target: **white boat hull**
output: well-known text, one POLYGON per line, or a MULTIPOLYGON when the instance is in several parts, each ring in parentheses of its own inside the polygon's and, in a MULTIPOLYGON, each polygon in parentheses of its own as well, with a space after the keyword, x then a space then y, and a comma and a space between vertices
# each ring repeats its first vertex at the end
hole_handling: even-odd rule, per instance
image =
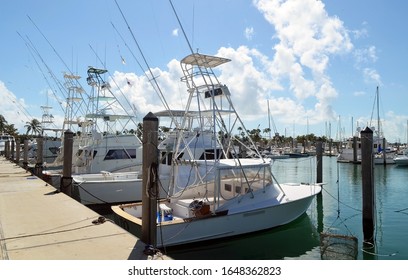
MULTIPOLYGON (((76 192, 80 202, 85 205, 104 204, 115 204, 139 201, 142 201, 142 187, 143 181, 138 172, 129 172, 117 173, 101 172, 103 173, 94 174, 74 175, 73 178, 74 191, 76 192)), ((166 192, 161 188, 160 197, 166 197, 166 192)), ((166 187, 168 184, 164 179, 161 184, 166 187)))
POLYGON ((408 156, 404 155, 400 155, 402 156, 398 156, 394 158, 394 163, 398 166, 408 166, 408 156))

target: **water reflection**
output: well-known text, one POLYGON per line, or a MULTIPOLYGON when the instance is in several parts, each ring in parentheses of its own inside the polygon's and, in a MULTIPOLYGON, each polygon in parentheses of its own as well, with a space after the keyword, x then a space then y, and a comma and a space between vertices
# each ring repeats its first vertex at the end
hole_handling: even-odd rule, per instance
POLYGON ((228 260, 249 259, 253 260, 258 259, 274 259, 295 258, 307 254, 315 248, 319 246, 319 235, 316 229, 313 225, 308 215, 304 214, 295 221, 287 225, 270 230, 260 232, 238 237, 209 242, 204 242, 199 244, 185 245, 167 249, 166 254, 175 259, 180 260, 186 259, 199 260, 228 260))

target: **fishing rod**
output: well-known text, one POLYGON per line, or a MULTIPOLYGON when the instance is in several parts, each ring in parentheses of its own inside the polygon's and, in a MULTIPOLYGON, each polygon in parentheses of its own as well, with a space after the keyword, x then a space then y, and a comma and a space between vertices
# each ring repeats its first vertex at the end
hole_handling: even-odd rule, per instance
MULTIPOLYGON (((112 78, 112 80, 122 95, 133 112, 136 117, 137 117, 137 112, 135 109, 126 97, 121 89, 114 79, 112 74, 106 69, 106 65, 105 64, 101 59, 97 53, 90 44, 89 46, 94 53, 96 57, 103 66, 107 71, 107 72, 112 78)), ((124 107, 119 100, 115 96, 115 98, 121 107, 124 108, 124 107)), ((107 89, 111 92, 110 93, 114 95, 113 92, 110 91, 110 89, 107 89)))
MULTIPOLYGON (((169 113, 172 120, 179 129, 180 126, 177 120, 174 116, 163 94, 159 85, 158 85, 156 77, 153 75, 152 71, 136 38, 124 14, 117 1, 115 0, 116 5, 121 14, 122 17, 135 43, 139 51, 148 70, 151 76, 151 78, 149 78, 143 68, 137 60, 136 58, 135 58, 142 70, 145 74, 151 84, 158 95, 162 103, 166 109, 169 113), (154 82, 154 84, 152 84, 152 79, 154 82)), ((120 36, 122 39, 123 40, 123 36, 120 36)), ((125 44, 128 48, 129 50, 129 47, 125 44)), ((117 30, 116 27, 115 30, 117 30)))
MULTIPOLYGON (((60 55, 55 48, 48 39, 45 35, 40 29, 37 25, 31 18, 28 14, 27 16, 28 18, 37 30, 42 36, 46 41, 63 64, 66 68, 71 76, 75 76, 73 73, 73 72, 60 55)), ((78 82, 79 87, 82 88, 84 88, 83 87, 77 79, 76 82, 77 84, 78 82)))
POLYGON ((61 83, 56 77, 53 72, 45 62, 41 55, 28 36, 26 36, 28 41, 28 42, 23 38, 19 32, 17 32, 18 34, 25 43, 29 51, 44 79, 50 88, 53 95, 56 100, 64 113, 65 111, 62 105, 62 101, 60 101, 58 97, 55 93, 49 80, 44 73, 44 71, 40 65, 34 54, 35 53, 39 58, 44 65, 51 77, 54 81, 59 89, 62 93, 64 98, 66 98, 62 89, 66 90, 65 89, 61 84, 61 83))

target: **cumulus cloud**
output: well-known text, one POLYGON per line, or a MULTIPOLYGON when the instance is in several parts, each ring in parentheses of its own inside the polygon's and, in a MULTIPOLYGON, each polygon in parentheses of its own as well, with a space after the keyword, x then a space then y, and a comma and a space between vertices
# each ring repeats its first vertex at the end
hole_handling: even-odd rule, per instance
POLYGON ((318 117, 315 121, 321 121, 328 118, 334 118, 336 115, 330 103, 338 96, 327 74, 329 62, 331 56, 350 52, 353 48, 348 32, 339 18, 328 15, 322 2, 313 0, 296 1, 292 0, 285 1, 273 0, 255 0, 254 4, 276 31, 275 39, 279 42, 272 47, 275 52, 271 65, 270 73, 280 81, 288 80, 288 89, 294 94, 298 107, 304 99, 316 98, 314 111, 309 114, 318 117))
POLYGON ((14 127, 20 130, 22 130, 27 121, 29 121, 32 119, 30 115, 28 115, 26 111, 28 107, 25 103, 24 99, 18 99, 6 86, 1 80, 0 82, 0 113, 5 119, 9 124, 14 124, 14 127))
POLYGON ((370 68, 366 68, 363 70, 364 76, 364 80, 365 78, 366 83, 370 83, 371 85, 373 83, 377 85, 381 85, 381 79, 379 73, 374 69, 370 68))
POLYGON ((253 27, 249 27, 245 28, 244 34, 246 39, 248 40, 252 40, 253 34, 254 34, 254 30, 253 27))
MULTIPOLYGON (((327 73, 331 56, 351 52, 353 47, 343 23, 336 17, 329 16, 325 10, 324 4, 319 1, 311 0, 298 1, 258 0, 253 2, 276 32, 277 43, 272 46, 275 55, 271 58, 256 49, 243 46, 236 48, 221 47, 215 55, 231 59, 231 61, 219 67, 218 72, 220 81, 228 85, 233 96, 236 109, 247 121, 264 121, 267 116, 267 100, 269 100, 271 110, 278 121, 287 124, 299 123, 306 124, 306 119, 311 124, 317 123, 331 119, 335 119, 337 115, 331 105, 338 95, 327 73)), ((122 90, 142 116, 150 111, 154 112, 165 109, 158 96, 159 90, 144 76, 138 76, 134 74, 115 72, 114 79, 118 80, 122 90), (131 81, 132 87, 127 86, 127 80, 131 81)), ((173 60, 168 63, 167 69, 152 69, 157 80, 159 87, 171 109, 179 109, 184 108, 188 94, 185 85, 179 82, 182 74, 180 68, 179 61, 173 60)), ((247 27, 244 34, 250 39, 254 32, 252 27, 247 27)), ((371 49, 370 55, 375 58, 375 49, 371 49)), ((178 33, 174 30, 173 35, 178 33)))
POLYGON ((165 109, 164 100, 170 109, 184 109, 186 98, 187 100, 186 90, 185 86, 180 84, 179 80, 181 76, 180 63, 176 60, 172 60, 167 65, 167 69, 154 68, 140 76, 134 73, 127 73, 116 71, 113 74, 109 83, 117 85, 111 89, 116 97, 124 100, 120 103, 126 104, 136 111, 137 118, 141 121, 146 114, 150 112, 154 113, 165 109), (154 78, 152 80, 152 74, 154 78))
POLYGON ((375 46, 370 46, 364 49, 357 49, 354 51, 354 55, 356 62, 356 67, 359 68, 360 68, 362 64, 370 63, 374 63, 376 62, 378 58, 376 48, 375 46))

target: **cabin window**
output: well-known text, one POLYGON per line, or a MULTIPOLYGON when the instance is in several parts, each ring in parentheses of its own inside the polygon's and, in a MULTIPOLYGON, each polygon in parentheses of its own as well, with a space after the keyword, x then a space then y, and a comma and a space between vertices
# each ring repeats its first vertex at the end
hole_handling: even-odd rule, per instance
MULTIPOLYGON (((171 165, 173 156, 173 152, 162 152, 161 159, 161 163, 167 165, 171 165)), ((181 159, 183 157, 184 153, 180 153, 177 159, 181 159)))
POLYGON ((206 99, 207 98, 214 96, 218 96, 223 94, 223 92, 221 88, 217 88, 212 90, 207 91, 206 90, 204 94, 206 99))
POLYGON ((227 191, 231 192, 232 190, 232 185, 230 184, 225 184, 225 187, 224 187, 226 191, 227 191))
MULTIPOLYGON (((201 155, 199 159, 202 160, 206 160, 204 159, 211 160, 215 159, 214 154, 214 150, 212 149, 206 149, 204 153, 201 155)), ((216 158, 218 159, 223 158, 221 149, 217 149, 216 152, 216 158)))
POLYGON ((112 149, 110 150, 109 150, 104 159, 105 160, 127 159, 136 158, 136 150, 134 149, 126 149, 128 150, 122 149, 112 149))

